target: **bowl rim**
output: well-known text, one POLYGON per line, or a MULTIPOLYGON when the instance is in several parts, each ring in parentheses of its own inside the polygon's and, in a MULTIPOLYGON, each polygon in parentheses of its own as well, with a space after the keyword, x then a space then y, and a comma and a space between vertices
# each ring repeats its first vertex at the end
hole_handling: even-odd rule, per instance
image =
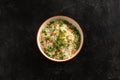
MULTIPOLYGON (((52 61, 57 62, 65 62, 70 60, 76 57, 80 52, 83 46, 84 40, 84 36, 83 31, 81 27, 78 23, 77 21, 70 17, 61 15, 56 15, 58 16, 53 16, 48 18, 43 22, 42 23, 39 27, 37 32, 36 39, 37 45, 39 50, 42 54, 43 56, 52 61), (76 55, 74 55, 71 57, 67 59, 61 60, 54 59, 47 56, 42 49, 40 45, 39 38, 40 32, 42 31, 40 31, 43 25, 47 23, 48 21, 52 19, 59 17, 58 18, 62 17, 67 18, 70 20, 74 21, 78 26, 79 28, 79 30, 78 30, 81 36, 81 44, 80 42, 79 47, 75 54, 76 55)), ((70 22, 69 20, 68 22, 70 22)), ((72 21, 71 23, 73 23, 72 21)), ((64 18, 61 18, 62 19, 64 18)))

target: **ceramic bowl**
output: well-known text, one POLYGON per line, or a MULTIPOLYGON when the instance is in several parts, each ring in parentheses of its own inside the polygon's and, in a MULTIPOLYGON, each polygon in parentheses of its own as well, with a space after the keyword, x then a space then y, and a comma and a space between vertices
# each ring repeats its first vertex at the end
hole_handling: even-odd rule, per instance
POLYGON ((44 56, 50 60, 57 62, 63 62, 68 61, 72 59, 79 53, 80 53, 80 52, 82 48, 84 39, 83 32, 79 24, 73 19, 69 17, 65 16, 54 16, 44 21, 38 30, 37 37, 37 44, 39 49, 44 56), (77 29, 79 32, 81 36, 81 41, 79 45, 78 43, 79 47, 78 49, 72 57, 68 59, 60 60, 54 59, 47 56, 44 52, 41 47, 40 40, 40 34, 42 30, 45 26, 47 24, 51 21, 56 20, 56 19, 60 19, 68 21, 70 24, 71 22, 73 26, 74 25, 77 29))

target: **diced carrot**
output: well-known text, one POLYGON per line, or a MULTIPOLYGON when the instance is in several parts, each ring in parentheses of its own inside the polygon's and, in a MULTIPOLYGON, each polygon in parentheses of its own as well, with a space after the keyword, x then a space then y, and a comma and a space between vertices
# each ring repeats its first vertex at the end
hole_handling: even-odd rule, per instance
POLYGON ((47 40, 46 43, 47 44, 51 41, 47 40))
POLYGON ((40 37, 41 41, 43 38, 42 34, 40 37))
POLYGON ((58 32, 53 32, 53 34, 58 35, 58 32))
POLYGON ((70 32, 73 32, 73 30, 69 29, 70 32))
POLYGON ((58 32, 56 32, 55 35, 58 35, 58 32))
POLYGON ((53 34, 53 32, 49 33, 52 34, 53 34))
POLYGON ((55 57, 56 56, 52 56, 53 60, 55 57))
POLYGON ((52 33, 55 34, 55 32, 52 33))
POLYGON ((76 51, 76 49, 72 49, 72 53, 73 55, 76 51))
POLYGON ((45 50, 47 50, 47 47, 44 47, 45 50))
POLYGON ((52 41, 52 37, 51 39, 50 37, 49 42, 52 41))
POLYGON ((45 50, 46 50, 48 49, 44 46, 41 47, 45 50))
POLYGON ((58 24, 54 24, 55 28, 57 25, 58 24))

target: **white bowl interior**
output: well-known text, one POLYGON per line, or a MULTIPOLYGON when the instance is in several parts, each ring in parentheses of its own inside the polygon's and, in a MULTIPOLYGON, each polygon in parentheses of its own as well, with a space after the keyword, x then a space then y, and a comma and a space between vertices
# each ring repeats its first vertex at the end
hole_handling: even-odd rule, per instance
POLYGON ((52 17, 46 20, 40 27, 37 34, 37 44, 40 50, 44 56, 53 61, 60 62, 67 61, 71 59, 77 55, 80 51, 82 47, 83 43, 83 32, 81 28, 77 22, 71 18, 64 16, 55 16, 53 17, 52 17), (73 24, 78 30, 81 36, 81 40, 80 44, 77 45, 81 45, 80 46, 74 55, 75 56, 73 56, 70 58, 63 60, 58 60, 48 57, 44 52, 41 47, 40 40, 40 33, 45 26, 47 24, 51 21, 57 20, 55 19, 60 19, 68 21, 68 22, 73 24))

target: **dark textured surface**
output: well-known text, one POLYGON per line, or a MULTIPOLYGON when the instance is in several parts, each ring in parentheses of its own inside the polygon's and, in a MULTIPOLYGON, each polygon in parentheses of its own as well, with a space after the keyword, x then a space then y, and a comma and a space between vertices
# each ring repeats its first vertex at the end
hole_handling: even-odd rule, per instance
POLYGON ((22 0, 24 1, 18 0, 0 0, 0 80, 120 80, 120 0, 22 0), (36 37, 37 31, 42 22, 48 18, 56 15, 65 15, 74 18, 81 26, 84 32, 85 40, 84 45, 79 55, 77 56, 72 60, 68 62, 62 63, 56 63, 48 60, 42 55, 41 55, 39 50, 36 44, 36 37))

